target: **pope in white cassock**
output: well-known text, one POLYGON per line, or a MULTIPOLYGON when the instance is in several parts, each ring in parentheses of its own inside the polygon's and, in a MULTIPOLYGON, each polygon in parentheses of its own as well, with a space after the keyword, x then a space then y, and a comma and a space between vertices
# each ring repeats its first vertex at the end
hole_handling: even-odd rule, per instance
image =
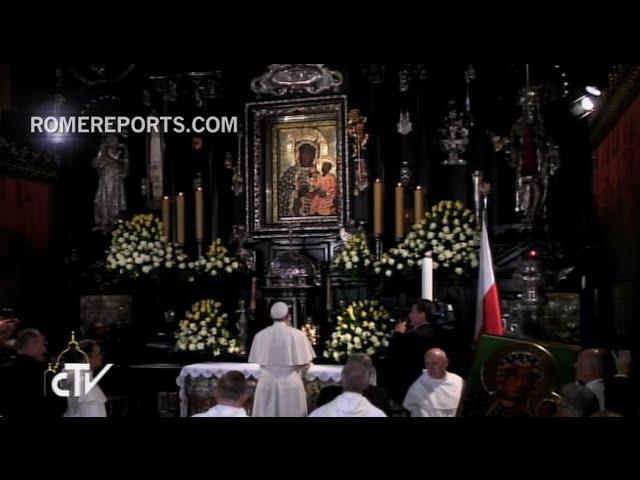
POLYGON ((413 384, 408 391, 402 406, 411 413, 411 417, 456 417, 464 383, 463 379, 457 375, 447 371, 449 362, 446 353, 438 348, 428 351, 425 357, 426 371, 413 384))
POLYGON ((304 332, 286 325, 289 317, 289 308, 285 303, 279 302, 272 306, 271 313, 274 324, 258 333, 253 341, 248 362, 261 365, 260 377, 256 389, 252 416, 257 417, 303 417, 307 415, 307 401, 303 381, 303 377, 315 356, 312 346, 304 332))

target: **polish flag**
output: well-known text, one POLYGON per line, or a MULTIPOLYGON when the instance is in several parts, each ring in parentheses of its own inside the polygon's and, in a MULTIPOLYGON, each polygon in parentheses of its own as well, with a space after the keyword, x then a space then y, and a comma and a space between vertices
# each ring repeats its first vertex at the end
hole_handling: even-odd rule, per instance
POLYGON ((498 288, 494 274, 492 257, 486 225, 486 221, 483 221, 481 240, 479 271, 478 294, 477 299, 476 322, 475 338, 477 339, 481 334, 486 334, 498 336, 503 336, 504 333, 498 288))

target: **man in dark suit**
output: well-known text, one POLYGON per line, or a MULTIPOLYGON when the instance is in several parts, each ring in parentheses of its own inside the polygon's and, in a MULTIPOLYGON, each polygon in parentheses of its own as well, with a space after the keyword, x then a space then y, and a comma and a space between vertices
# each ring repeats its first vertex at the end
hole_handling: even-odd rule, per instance
POLYGON ((57 397, 51 395, 49 385, 45 385, 45 356, 47 351, 45 338, 38 330, 26 329, 18 333, 15 340, 16 356, 0 367, 0 415, 8 418, 45 417, 61 417, 65 411, 67 404, 66 399, 57 397))
POLYGON ((409 322, 404 322, 398 325, 391 338, 388 357, 389 377, 388 382, 391 399, 397 404, 401 405, 410 386, 422 375, 424 367, 424 357, 426 352, 434 348, 438 347, 436 331, 430 320, 436 316, 435 304, 427 300, 421 300, 413 305, 409 317, 409 322))
POLYGON ((605 380, 605 410, 617 413, 627 417, 633 417, 638 416, 638 406, 636 396, 630 378, 632 361, 631 352, 626 350, 612 352, 613 358, 615 359, 616 375, 605 380))

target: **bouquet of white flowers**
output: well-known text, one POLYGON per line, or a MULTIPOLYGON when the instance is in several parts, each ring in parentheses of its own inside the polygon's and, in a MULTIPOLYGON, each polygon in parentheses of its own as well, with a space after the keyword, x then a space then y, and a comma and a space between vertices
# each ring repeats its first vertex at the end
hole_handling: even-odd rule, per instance
POLYGON ((199 274, 209 275, 214 277, 225 273, 230 274, 237 271, 242 270, 246 267, 245 263, 242 259, 229 255, 228 249, 224 246, 221 240, 217 239, 209 248, 207 254, 195 261, 188 263, 189 269, 199 274))
POLYGON ((383 354, 389 345, 389 340, 394 326, 389 313, 377 300, 364 300, 355 302, 345 309, 337 319, 338 324, 330 339, 326 342, 324 354, 325 358, 340 362, 346 361, 350 355, 357 353, 365 353, 369 355, 383 354))
POLYGON ((110 247, 107 252, 107 260, 106 265, 107 269, 132 278, 136 278, 161 269, 175 269, 184 270, 187 266, 187 257, 182 249, 169 243, 163 235, 162 221, 149 214, 145 215, 138 215, 129 220, 122 223, 117 229, 112 232, 112 238, 110 247))
POLYGON ((375 258, 371 252, 364 237, 360 235, 354 235, 345 245, 343 250, 336 255, 332 263, 331 268, 333 272, 349 275, 357 275, 369 273, 373 270, 375 258))
POLYGON ((192 305, 191 310, 185 314, 185 318, 179 322, 179 329, 176 333, 176 351, 203 352, 211 352, 213 358, 225 354, 238 354, 241 350, 238 340, 229 328, 228 315, 221 311, 221 304, 213 300, 203 300, 192 305))
POLYGON ((470 274, 472 270, 478 267, 479 234, 476 228, 475 218, 471 211, 465 208, 461 202, 447 201, 442 201, 431 209, 420 222, 416 224, 403 242, 397 247, 384 254, 383 258, 375 264, 375 272, 390 277, 398 273, 415 269, 421 266, 426 254, 431 252, 434 263, 434 269, 446 272, 459 277, 470 274))

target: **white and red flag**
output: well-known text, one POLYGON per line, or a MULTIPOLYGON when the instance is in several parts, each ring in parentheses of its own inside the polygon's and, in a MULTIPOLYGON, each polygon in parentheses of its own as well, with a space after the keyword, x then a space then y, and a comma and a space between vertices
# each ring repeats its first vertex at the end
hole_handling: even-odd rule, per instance
POLYGON ((478 292, 477 301, 475 338, 477 339, 481 334, 486 334, 498 336, 503 336, 504 332, 498 287, 495 278, 491 251, 486 224, 486 221, 483 221, 480 252, 478 292))

